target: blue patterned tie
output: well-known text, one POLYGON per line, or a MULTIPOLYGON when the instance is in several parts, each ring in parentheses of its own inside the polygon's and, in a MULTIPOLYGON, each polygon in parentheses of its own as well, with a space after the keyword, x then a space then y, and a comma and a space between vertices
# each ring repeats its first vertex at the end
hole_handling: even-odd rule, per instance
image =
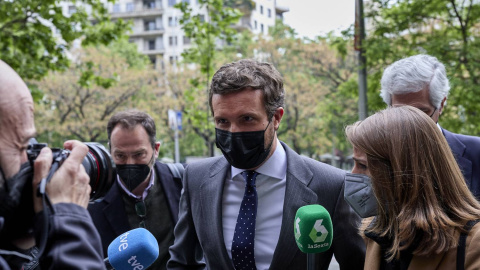
POLYGON ((241 204, 233 238, 231 251, 232 253, 232 259, 236 270, 249 270, 256 269, 254 251, 255 229, 255 224, 257 212, 257 195, 255 183, 255 180, 258 173, 254 171, 245 171, 241 173, 246 182, 245 193, 241 204))

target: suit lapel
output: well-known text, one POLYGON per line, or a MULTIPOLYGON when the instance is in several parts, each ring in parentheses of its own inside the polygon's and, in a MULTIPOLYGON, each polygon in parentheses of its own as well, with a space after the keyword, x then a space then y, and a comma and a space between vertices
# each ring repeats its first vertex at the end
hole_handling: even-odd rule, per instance
POLYGON ((297 252, 300 252, 296 245, 293 231, 296 212, 301 206, 317 203, 317 194, 308 187, 313 178, 313 174, 308 167, 300 157, 300 156, 283 143, 281 143, 286 152, 287 158, 287 165, 286 188, 282 224, 278 243, 275 250, 270 268, 273 269, 279 269, 286 268, 294 258, 297 252))
POLYGON ((466 150, 466 146, 452 133, 444 129, 441 129, 449 145, 462 172, 467 185, 470 189, 472 178, 472 162, 468 159, 463 157, 466 150))
POLYGON ((224 157, 222 157, 209 168, 207 177, 200 180, 204 182, 200 186, 201 215, 200 216, 205 225, 201 227, 206 229, 205 235, 209 237, 208 242, 216 244, 210 245, 215 248, 207 253, 217 256, 216 260, 222 261, 221 265, 233 265, 225 247, 224 243, 222 219, 222 201, 224 185, 230 166, 224 157))
POLYGON ((119 187, 115 179, 113 186, 112 186, 110 190, 105 197, 104 200, 107 204, 102 210, 111 227, 114 231, 115 235, 119 235, 124 232, 129 230, 130 228, 126 214, 124 208, 125 208, 122 197, 120 193, 119 187))

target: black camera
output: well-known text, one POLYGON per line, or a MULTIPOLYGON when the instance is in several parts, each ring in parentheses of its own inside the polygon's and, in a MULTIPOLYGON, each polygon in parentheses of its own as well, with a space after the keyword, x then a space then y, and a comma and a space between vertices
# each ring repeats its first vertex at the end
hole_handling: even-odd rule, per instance
MULTIPOLYGON (((6 201, 4 200, 0 208, 1 213, 4 218, 4 227, 0 234, 0 248, 6 248, 4 244, 9 243, 11 239, 16 239, 32 232, 34 215, 32 191, 33 169, 33 164, 42 149, 48 145, 44 143, 37 143, 36 139, 31 139, 27 151, 29 164, 23 165, 19 173, 20 177, 15 180, 15 186, 16 192, 13 192, 13 197, 6 201)), ((82 163, 86 171, 90 178, 90 184, 91 188, 90 201, 95 200, 104 196, 112 185, 114 181, 115 173, 115 166, 109 153, 102 144, 92 142, 86 142, 89 150, 82 163)), ((57 148, 51 148, 53 156, 52 163, 58 162, 59 167, 69 155, 71 151, 57 148)))
MULTIPOLYGON (((103 197, 112 185, 115 177, 115 165, 107 149, 102 144, 94 142, 83 142, 88 146, 89 151, 83 160, 82 164, 90 178, 90 183, 91 189, 90 200, 92 201, 97 199, 103 197)), ((34 142, 28 145, 27 154, 28 158, 32 165, 38 156, 42 148, 46 147, 47 143, 38 143, 34 142)), ((51 148, 53 156, 53 161, 58 160, 60 165, 61 165, 65 159, 69 156, 70 151, 58 148, 51 148)))

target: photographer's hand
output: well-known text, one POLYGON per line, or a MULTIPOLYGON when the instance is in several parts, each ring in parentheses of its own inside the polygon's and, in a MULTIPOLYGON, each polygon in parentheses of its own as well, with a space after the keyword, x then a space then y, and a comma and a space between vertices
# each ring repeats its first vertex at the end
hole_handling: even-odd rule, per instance
MULTIPOLYGON (((69 156, 54 174, 51 180, 46 187, 46 191, 52 204, 61 203, 73 203, 87 209, 91 188, 89 185, 89 177, 81 163, 88 151, 88 147, 84 144, 75 140, 69 140, 64 143, 64 148, 71 151, 69 156)), ((37 213, 41 211, 43 207, 41 198, 36 196, 36 191, 41 179, 47 176, 52 163, 52 153, 50 149, 45 146, 41 151, 34 164, 34 177, 33 181, 34 199, 34 208, 37 213)))

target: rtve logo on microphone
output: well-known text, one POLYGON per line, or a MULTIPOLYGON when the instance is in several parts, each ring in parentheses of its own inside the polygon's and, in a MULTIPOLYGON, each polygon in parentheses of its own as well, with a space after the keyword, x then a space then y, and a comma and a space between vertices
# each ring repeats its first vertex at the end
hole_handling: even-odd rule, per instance
MULTIPOLYGON (((145 268, 137 259, 135 255, 132 255, 127 261, 128 265, 130 265, 131 266, 133 270, 142 270, 145 268)), ((119 251, 121 252, 128 249, 128 241, 127 237, 129 234, 129 232, 126 232, 120 236, 120 244, 118 248, 119 251)))

